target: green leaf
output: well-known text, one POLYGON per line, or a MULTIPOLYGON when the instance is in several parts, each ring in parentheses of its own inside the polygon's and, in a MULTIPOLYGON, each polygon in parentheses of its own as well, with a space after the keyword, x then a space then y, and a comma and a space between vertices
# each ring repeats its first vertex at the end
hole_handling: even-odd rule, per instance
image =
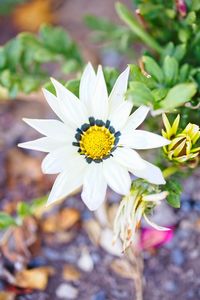
POLYGON ((0 229, 6 229, 11 226, 14 225, 16 225, 16 222, 14 218, 8 214, 4 212, 0 212, 0 229))
POLYGON ((35 210, 40 207, 45 205, 47 201, 48 196, 47 198, 47 196, 45 196, 38 198, 34 199, 31 203, 31 211, 34 213, 35 210))
POLYGON ((30 204, 28 204, 24 202, 20 202, 17 207, 17 213, 19 216, 19 217, 23 219, 24 218, 30 215, 31 215, 31 209, 30 204))
POLYGON ((129 9, 123 4, 119 2, 117 2, 116 5, 116 10, 119 16, 129 27, 138 38, 142 40, 145 44, 159 53, 162 53, 162 48, 152 36, 151 34, 150 34, 146 31, 143 28, 137 20, 129 9))
POLYGON ((149 88, 144 84, 140 82, 135 81, 130 83, 130 88, 127 93, 126 95, 129 100, 130 98, 133 102, 133 105, 137 106, 144 105, 152 106, 152 105, 154 102, 154 98, 149 88))
POLYGON ((156 102, 160 101, 167 95, 168 91, 168 89, 166 88, 158 88, 151 91, 151 92, 154 97, 156 102))
POLYGON ((192 11, 188 13, 186 18, 185 21, 188 25, 193 25, 191 24, 195 23, 196 19, 196 13, 193 11, 192 11))
POLYGON ((171 89, 169 91, 167 95, 164 100, 162 100, 160 104, 162 109, 163 108, 167 110, 170 110, 182 105, 186 102, 190 101, 197 91, 197 85, 194 83, 183 83, 175 86, 171 89))
POLYGON ((51 62, 57 60, 59 60, 59 54, 55 55, 55 53, 54 53, 49 50, 44 48, 41 48, 39 49, 35 52, 34 57, 35 61, 41 63, 51 62))
POLYGON ((116 27, 117 26, 108 20, 103 18, 101 18, 91 15, 88 15, 84 17, 84 20, 87 26, 92 29, 94 30, 105 31, 111 31, 115 30, 116 27))
POLYGON ((156 81, 161 82, 163 82, 164 76, 163 77, 163 72, 159 65, 158 65, 154 59, 148 56, 143 56, 142 59, 145 65, 145 69, 149 75, 150 74, 156 81))
POLYGON ((185 55, 186 54, 186 50, 187 50, 186 44, 181 44, 177 46, 176 46, 173 54, 174 58, 178 60, 179 61, 181 61, 185 55))
POLYGON ((77 71, 79 68, 80 67, 78 63, 75 59, 69 59, 62 67, 62 71, 66 74, 67 74, 77 71))
POLYGON ((157 87, 157 82, 152 78, 154 77, 150 77, 150 78, 145 76, 142 73, 139 67, 135 65, 131 64, 130 67, 130 81, 136 81, 144 83, 148 88, 153 89, 157 87))
POLYGON ((170 84, 174 84, 172 83, 176 82, 178 75, 178 63, 176 59, 174 57, 166 56, 164 60, 163 67, 163 69, 165 77, 165 82, 170 85, 170 84))
POLYGON ((186 64, 182 65, 179 71, 179 82, 184 82, 188 80, 189 72, 190 72, 190 68, 189 64, 186 64))
POLYGON ((76 79, 77 80, 72 80, 68 81, 65 85, 66 88, 68 89, 74 94, 78 97, 79 97, 79 90, 80 80, 76 79))
POLYGON ((169 193, 168 197, 167 195, 167 200, 168 204, 175 208, 180 208, 180 198, 182 191, 182 186, 175 178, 168 180, 165 186, 165 191, 166 189, 169 193))
POLYGON ((168 195, 167 200, 168 204, 173 207, 176 208, 180 208, 180 196, 175 194, 176 193, 171 193, 173 194, 168 195))
POLYGON ((23 49, 22 47, 22 43, 20 39, 14 38, 14 39, 8 42, 5 47, 5 52, 7 56, 7 63, 8 63, 10 68, 13 69, 15 69, 18 63, 19 65, 23 49))
POLYGON ((1 46, 0 51, 0 69, 4 68, 6 64, 6 55, 5 51, 1 46))
POLYGON ((7 88, 10 88, 12 80, 11 72, 7 69, 5 70, 1 73, 1 75, 0 79, 3 86, 7 88))
POLYGON ((54 95, 56 96, 56 91, 54 86, 51 81, 49 81, 45 83, 43 87, 53 94, 54 95))
POLYGON ((66 32, 60 27, 56 27, 48 25, 42 25, 39 32, 41 39, 46 47, 56 52, 63 52, 65 53, 67 48, 68 49, 70 45, 71 47, 71 42, 66 32))
POLYGON ((105 68, 104 69, 104 75, 108 91, 109 95, 119 75, 119 73, 115 68, 107 67, 105 68))
POLYGON ((198 0, 192 0, 192 5, 191 10, 197 11, 200 10, 200 1, 198 0))

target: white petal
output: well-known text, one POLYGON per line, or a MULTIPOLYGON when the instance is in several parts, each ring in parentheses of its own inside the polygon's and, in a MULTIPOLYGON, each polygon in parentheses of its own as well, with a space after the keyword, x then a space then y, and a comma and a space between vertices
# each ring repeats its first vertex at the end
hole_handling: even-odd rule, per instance
POLYGON ((119 144, 122 145, 135 149, 149 149, 161 147, 169 144, 171 142, 170 141, 159 135, 149 132, 141 130, 136 130, 132 131, 129 131, 121 135, 119 144))
POLYGON ((109 97, 109 100, 110 112, 113 112, 121 103, 124 100, 125 96, 126 95, 124 95, 127 89, 129 73, 130 69, 128 66, 125 71, 122 73, 120 75, 116 81, 114 86, 109 97))
POLYGON ((81 196, 83 201, 90 210, 94 210, 98 209, 105 199, 107 184, 105 179, 103 175, 102 164, 99 164, 93 163, 89 165, 88 165, 86 173, 84 178, 83 185, 83 190, 81 196))
POLYGON ((44 95, 46 100, 51 108, 55 113, 62 121, 66 121, 61 110, 59 102, 59 99, 50 92, 48 90, 44 89, 42 89, 44 95))
POLYGON ((145 164, 145 168, 140 170, 132 169, 130 167, 129 171, 134 175, 137 177, 142 178, 150 182, 150 183, 157 184, 164 184, 166 183, 164 179, 163 175, 160 169, 154 165, 144 160, 143 161, 145 164))
POLYGON ((144 161, 137 152, 132 149, 128 148, 122 148, 118 147, 113 153, 113 159, 123 166, 128 169, 132 168, 135 169, 140 169, 138 170, 144 169, 145 165, 144 161))
POLYGON ((150 109, 151 108, 144 106, 142 106, 140 107, 132 113, 128 119, 127 123, 125 124, 124 131, 127 131, 136 129, 145 119, 150 109))
POLYGON ((108 118, 111 122, 111 125, 117 130, 119 130, 124 127, 124 126, 127 121, 131 111, 133 105, 130 101, 126 100, 127 101, 124 101, 112 112, 108 118))
POLYGON ((68 166, 66 166, 66 170, 58 175, 55 181, 52 189, 48 198, 47 205, 51 204, 66 197, 73 192, 79 188, 80 188, 83 182, 84 175, 86 166, 87 166, 87 164, 84 160, 80 165, 80 161, 77 161, 72 168, 71 164, 68 166))
POLYGON ((146 214, 143 214, 144 217, 146 221, 149 225, 157 230, 162 231, 168 231, 172 229, 169 228, 160 226, 149 220, 149 219, 146 214))
POLYGON ((143 201, 151 202, 160 203, 160 201, 166 199, 166 197, 167 197, 169 193, 167 191, 163 191, 163 192, 152 194, 147 195, 143 196, 143 201))
POLYGON ((72 93, 60 83, 54 79, 52 78, 51 77, 52 83, 53 83, 56 90, 57 96, 60 101, 59 102, 60 108, 67 123, 71 123, 73 127, 80 127, 80 126, 88 121, 88 117, 86 109, 84 103, 82 102, 72 93))
POLYGON ((107 89, 101 65, 100 67, 99 65, 97 73, 96 84, 94 92, 94 96, 92 99, 92 104, 91 102, 92 108, 92 116, 96 118, 96 119, 100 119, 105 121, 107 119, 108 111, 108 96, 107 89))
POLYGON ((80 89, 79 94, 80 100, 84 102, 86 107, 90 114, 91 116, 91 102, 94 96, 94 92, 96 81, 96 75, 91 63, 88 63, 82 75, 80 83, 80 89))
POLYGON ((73 168, 74 161, 75 159, 75 164, 77 160, 83 161, 83 158, 79 153, 75 152, 74 147, 72 146, 66 146, 61 148, 60 148, 50 152, 44 159, 41 166, 43 173, 48 174, 56 174, 61 172, 65 170, 67 165, 68 169, 69 167, 73 168))
POLYGON ((22 143, 18 144, 18 148, 19 147, 27 149, 35 150, 44 152, 48 152, 53 151, 60 147, 62 147, 67 143, 64 141, 60 141, 47 137, 43 137, 35 140, 22 143))
POLYGON ((65 124, 57 120, 53 120, 37 119, 31 119, 23 118, 23 121, 27 123, 30 126, 42 134, 57 140, 63 140, 67 141, 72 140, 72 135, 73 131, 70 128, 68 129, 65 124))
POLYGON ((103 172, 107 182, 110 187, 116 192, 123 195, 127 194, 129 192, 131 184, 131 181, 130 176, 127 170, 128 169, 126 169, 117 163, 111 158, 109 158, 103 162, 103 172))

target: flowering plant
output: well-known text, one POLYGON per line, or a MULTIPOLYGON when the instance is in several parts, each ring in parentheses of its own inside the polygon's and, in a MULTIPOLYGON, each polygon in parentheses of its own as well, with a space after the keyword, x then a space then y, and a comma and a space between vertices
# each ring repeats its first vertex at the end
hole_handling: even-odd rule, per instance
MULTIPOLYGON (((81 191, 81 198, 89 210, 95 211, 102 207, 107 195, 108 187, 122 197, 113 221, 113 243, 121 238, 123 251, 134 245, 135 237, 143 219, 157 230, 166 231, 170 228, 155 224, 151 219, 154 209, 164 202, 175 208, 179 208, 181 204, 180 198, 182 187, 181 179, 190 174, 199 166, 200 150, 200 125, 199 121, 200 107, 200 46, 199 23, 200 7, 199 1, 173 0, 168 1, 150 0, 152 1, 136 0, 132 11, 121 3, 116 3, 116 12, 125 25, 117 25, 107 20, 91 16, 85 16, 85 22, 93 31, 97 42, 108 41, 107 46, 126 59, 121 74, 117 67, 110 68, 85 62, 78 46, 61 28, 49 25, 42 25, 38 35, 23 32, 0 48, 0 95, 2 99, 15 98, 22 93, 29 93, 43 89, 44 97, 56 116, 52 119, 35 119, 23 118, 24 122, 39 132, 43 136, 35 140, 19 143, 19 148, 35 150, 47 153, 41 165, 44 174, 58 174, 47 198, 48 206, 66 198, 73 193, 81 191), (59 64, 59 75, 54 76, 45 65, 54 62, 59 64), (71 75, 70 80, 65 80, 65 74, 71 75)), ((13 218, 4 212, 0 214, 0 228, 5 229, 11 226, 20 226, 25 216, 33 214, 35 207, 34 202, 29 206, 23 203, 17 209, 17 217, 13 218)))

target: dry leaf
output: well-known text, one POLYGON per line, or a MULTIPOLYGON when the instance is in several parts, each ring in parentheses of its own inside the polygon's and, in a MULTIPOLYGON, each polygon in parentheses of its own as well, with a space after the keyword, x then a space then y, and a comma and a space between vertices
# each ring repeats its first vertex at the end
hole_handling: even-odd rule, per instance
POLYGON ((53 233, 58 229, 57 218, 58 220, 57 215, 51 215, 53 216, 48 216, 42 223, 42 228, 44 232, 49 233, 53 233))
POLYGON ((98 222, 93 219, 89 219, 84 222, 83 226, 89 237, 92 242, 95 246, 98 246, 99 244, 101 233, 101 228, 98 222))
POLYGON ((133 272, 134 272, 133 268, 127 260, 120 259, 116 259, 114 260, 113 260, 110 266, 113 271, 120 276, 124 278, 131 279, 133 279, 133 272))
POLYGON ((81 275, 81 274, 73 265, 67 264, 65 266, 64 264, 63 275, 63 279, 67 280, 68 281, 76 281, 80 279, 81 275))
POLYGON ((21 271, 16 274, 16 285, 22 288, 29 288, 43 290, 46 288, 48 281, 48 277, 54 273, 54 269, 50 267, 40 267, 35 269, 25 270, 21 271))
POLYGON ((73 208, 63 208, 65 209, 61 210, 59 217, 59 227, 64 230, 68 230, 69 229, 77 223, 80 219, 80 213, 77 209, 73 208))
POLYGON ((21 181, 23 177, 23 179, 24 183, 29 184, 33 181, 40 182, 42 181, 43 176, 40 165, 41 163, 39 159, 35 157, 31 157, 25 154, 19 149, 13 149, 8 152, 7 159, 7 165, 8 181, 8 185, 11 186, 15 185, 15 182, 19 177, 21 181))
POLYGON ((0 300, 14 300, 15 299, 15 295, 13 293, 9 292, 0 291, 0 300))
POLYGON ((74 226, 80 219, 80 212, 77 210, 73 208, 64 208, 64 209, 57 213, 51 216, 48 216, 42 223, 42 227, 44 232, 51 233, 55 233, 53 232, 67 230, 74 226))
POLYGON ((14 12, 13 15, 13 19, 16 26, 22 31, 29 31, 34 32, 38 31, 39 28, 42 23, 49 23, 49 24, 54 22, 55 18, 51 10, 51 1, 49 0, 32 0, 17 7, 14 12))

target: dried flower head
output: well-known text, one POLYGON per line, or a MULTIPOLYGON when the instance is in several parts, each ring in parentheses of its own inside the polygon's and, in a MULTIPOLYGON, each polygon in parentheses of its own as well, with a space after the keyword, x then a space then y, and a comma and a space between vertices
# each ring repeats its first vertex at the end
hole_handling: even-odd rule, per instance
POLYGON ((114 243, 119 236, 123 243, 123 250, 125 251, 130 245, 134 241, 135 233, 137 229, 140 225, 142 217, 144 217, 147 223, 151 226, 158 230, 171 230, 168 228, 162 227, 156 224, 149 220, 148 216, 157 205, 159 205, 161 200, 165 199, 168 194, 166 191, 162 192, 155 186, 140 180, 136 180, 132 185, 131 189, 130 194, 124 197, 123 198, 120 204, 115 218, 114 225, 114 243))

